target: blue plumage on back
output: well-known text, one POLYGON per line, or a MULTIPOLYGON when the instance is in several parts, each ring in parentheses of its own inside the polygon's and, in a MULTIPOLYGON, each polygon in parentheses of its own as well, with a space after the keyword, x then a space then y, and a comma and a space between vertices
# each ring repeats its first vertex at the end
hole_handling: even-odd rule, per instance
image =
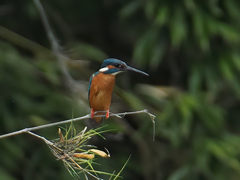
POLYGON ((95 73, 90 77, 88 91, 88 99, 89 101, 89 97, 91 85, 94 75, 95 76, 100 73, 99 71, 95 73))

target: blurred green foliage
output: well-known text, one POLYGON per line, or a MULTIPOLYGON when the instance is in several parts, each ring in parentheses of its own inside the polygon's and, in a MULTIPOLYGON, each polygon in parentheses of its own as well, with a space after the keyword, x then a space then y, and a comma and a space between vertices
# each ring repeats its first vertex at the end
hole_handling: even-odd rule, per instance
MULTIPOLYGON (((152 142, 152 125, 150 119, 147 115, 126 116, 126 120, 116 120, 111 118, 105 122, 109 127, 119 129, 117 134, 106 134, 108 140, 104 141, 98 139, 93 142, 100 148, 107 147, 111 154, 111 162, 98 159, 101 164, 98 169, 109 172, 119 171, 131 153, 132 157, 121 175, 126 179, 144 179, 151 180, 156 179, 179 180, 187 179, 194 180, 221 180, 228 179, 235 180, 239 179, 240 166, 239 162, 240 158, 240 50, 240 0, 211 0, 207 1, 193 0, 160 0, 102 1, 96 0, 42 1, 44 7, 60 44, 67 48, 62 51, 74 60, 69 66, 69 71, 76 80, 81 80, 81 84, 86 86, 86 91, 79 92, 80 97, 73 95, 67 87, 58 63, 49 50, 50 43, 46 36, 38 13, 32 1, 3 0, 0 4, 0 25, 6 28, 0 28, 0 119, 0 133, 2 134, 28 127, 71 118, 89 113, 87 98, 87 81, 91 74, 98 69, 102 61, 107 57, 116 57, 128 63, 149 73, 150 77, 144 77, 131 73, 118 75, 111 108, 113 112, 147 109, 156 116, 156 141, 152 142), (78 59, 93 60, 89 65, 78 63, 78 59)), ((8 180, 21 179, 70 179, 71 177, 60 162, 56 161, 44 144, 25 134, 0 140, 1 161, 0 166, 0 179, 8 180)), ((36 132, 47 138, 56 138, 56 127, 36 132)), ((76 124, 80 131, 85 125, 80 122, 76 124)))

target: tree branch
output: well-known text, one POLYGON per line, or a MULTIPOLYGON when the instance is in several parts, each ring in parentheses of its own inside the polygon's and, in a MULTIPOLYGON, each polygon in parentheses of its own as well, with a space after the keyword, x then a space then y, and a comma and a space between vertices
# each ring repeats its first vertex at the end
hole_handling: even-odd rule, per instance
POLYGON ((59 64, 62 72, 64 76, 66 84, 67 84, 69 90, 70 90, 75 93, 80 91, 84 91, 84 86, 73 79, 70 74, 67 67, 66 62, 70 61, 69 57, 65 56, 61 53, 61 48, 58 42, 53 33, 50 25, 47 18, 46 14, 40 1, 41 0, 34 0, 34 2, 39 12, 44 28, 48 38, 51 44, 51 48, 53 52, 57 58, 59 64))
MULTIPOLYGON (((91 118, 91 116, 92 115, 88 114, 87 115, 80 117, 66 120, 58 122, 42 125, 34 127, 26 128, 21 130, 6 134, 0 136, 0 139, 16 135, 24 133, 28 133, 31 134, 30 131, 32 131, 36 130, 50 127, 59 125, 76 121, 78 121, 91 118)), ((113 114, 115 113, 110 113, 110 116, 114 116, 119 118, 123 118, 125 115, 136 114, 146 113, 147 114, 151 117, 153 124, 153 132, 154 134, 153 139, 154 141, 155 131, 155 115, 149 113, 147 109, 146 109, 139 111, 128 112, 113 114)), ((105 117, 105 115, 97 115, 94 117, 105 117)), ((94 112, 97 113, 99 112, 94 112)))

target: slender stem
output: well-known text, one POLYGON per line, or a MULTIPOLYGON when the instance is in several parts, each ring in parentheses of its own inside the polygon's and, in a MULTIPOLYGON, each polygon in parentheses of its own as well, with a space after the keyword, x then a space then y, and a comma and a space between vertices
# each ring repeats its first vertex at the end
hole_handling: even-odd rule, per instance
POLYGON ((34 0, 34 2, 40 14, 45 30, 50 41, 52 46, 52 48, 56 54, 56 51, 58 54, 59 49, 59 45, 56 39, 53 34, 49 23, 43 8, 42 5, 39 0, 34 0))
POLYGON ((44 142, 50 145, 53 145, 53 143, 49 141, 45 138, 41 136, 36 134, 29 131, 27 133, 36 137, 43 140, 44 142))
MULTIPOLYGON (((31 134, 30 131, 32 131, 36 130, 50 127, 59 125, 76 121, 78 121, 86 119, 91 118, 91 116, 92 115, 88 114, 87 115, 80 117, 66 120, 58 122, 42 125, 34 127, 26 128, 21 130, 6 134, 0 136, 0 139, 7 137, 8 137, 24 133, 28 133, 31 134)), ((146 113, 151 116, 147 109, 146 109, 139 111, 128 112, 113 114, 115 113, 110 113, 110 116, 114 116, 120 118, 121 118, 126 115, 135 114, 146 113)), ((105 117, 105 115, 95 115, 95 117, 105 117)))
POLYGON ((40 1, 41 0, 34 0, 34 2, 39 12, 43 25, 45 29, 45 31, 49 40, 51 44, 53 53, 55 54, 57 58, 61 68, 62 72, 64 75, 66 79, 67 83, 71 84, 71 88, 73 85, 80 88, 80 84, 76 85, 76 83, 70 75, 68 71, 67 67, 65 63, 66 60, 70 60, 69 59, 68 57, 63 55, 60 50, 61 48, 58 42, 53 33, 48 20, 46 14, 40 1))

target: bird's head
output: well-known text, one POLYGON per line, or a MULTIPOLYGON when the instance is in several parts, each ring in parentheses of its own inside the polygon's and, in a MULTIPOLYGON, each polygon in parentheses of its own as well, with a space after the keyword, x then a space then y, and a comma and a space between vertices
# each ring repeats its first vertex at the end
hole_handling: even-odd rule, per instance
POLYGON ((148 76, 148 74, 144 72, 129 66, 124 62, 120 60, 112 58, 108 59, 107 59, 103 61, 103 65, 102 63, 100 70, 99 68, 99 71, 105 74, 117 75, 119 73, 127 71, 132 71, 140 73, 144 75, 148 76))

